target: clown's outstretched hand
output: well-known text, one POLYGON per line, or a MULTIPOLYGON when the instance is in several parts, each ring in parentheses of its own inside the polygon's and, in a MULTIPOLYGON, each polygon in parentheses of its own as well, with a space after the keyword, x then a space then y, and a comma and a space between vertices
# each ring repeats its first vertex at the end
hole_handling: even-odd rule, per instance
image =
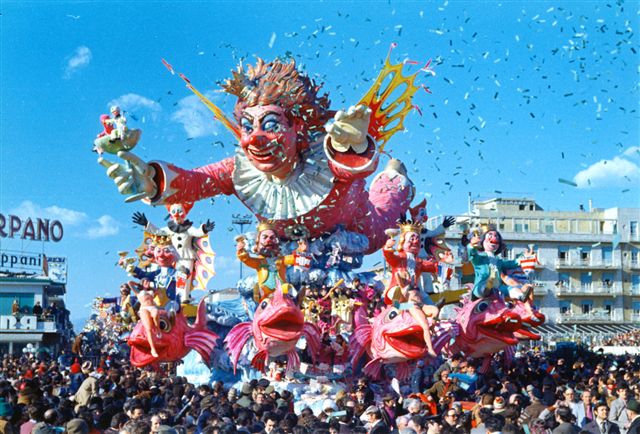
POLYGON ((368 147, 367 133, 371 115, 371 109, 363 104, 356 107, 351 106, 347 112, 339 110, 334 117, 334 122, 326 128, 327 132, 331 139, 331 144, 334 149, 339 152, 346 152, 352 149, 358 154, 364 153, 368 147))
POLYGON ((157 187, 154 178, 156 170, 133 153, 126 151, 120 151, 116 155, 126 161, 123 163, 113 163, 101 157, 97 162, 107 169, 106 173, 115 183, 120 193, 127 196, 124 202, 131 202, 136 200, 145 199, 149 200, 155 196, 157 192, 157 187))

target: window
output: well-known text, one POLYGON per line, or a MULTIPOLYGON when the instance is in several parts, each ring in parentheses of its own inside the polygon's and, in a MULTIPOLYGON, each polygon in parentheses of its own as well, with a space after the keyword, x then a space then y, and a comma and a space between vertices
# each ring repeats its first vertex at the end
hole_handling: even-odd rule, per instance
POLYGON ((614 280, 614 273, 610 272, 604 272, 606 273, 602 273, 602 282, 605 289, 607 288, 611 288, 613 286, 614 280))
POLYGON ((612 303, 610 302, 605 302, 603 308, 604 306, 604 310, 609 316, 612 314, 613 308, 612 303))
POLYGON ((19 305, 21 311, 27 310, 30 315, 34 302, 34 294, 16 293, 4 293, 0 295, 0 315, 12 315, 12 307, 14 300, 18 300, 19 305))
POLYGON ((629 224, 629 233, 631 237, 637 237, 638 233, 638 222, 636 221, 630 221, 629 224))
POLYGON ((639 260, 640 254, 640 249, 634 248, 631 251, 631 262, 636 265, 640 262, 639 260))
POLYGON ((640 302, 636 301, 635 300, 632 304, 633 315, 637 317, 639 317, 640 315, 640 302))
POLYGON ((631 277, 632 290, 634 294, 640 294, 640 275, 638 274, 633 274, 631 277))
POLYGON ((583 300, 581 303, 581 310, 583 314, 590 314, 593 310, 593 302, 590 300, 583 300))
POLYGON ((590 272, 585 272, 580 274, 581 289, 585 291, 589 291, 591 289, 592 281, 592 273, 590 272))
POLYGON ((523 204, 519 205, 519 209, 520 211, 524 211, 525 210, 525 206, 526 205, 523 204))
POLYGON ((565 261, 568 259, 568 248, 566 247, 562 247, 562 246, 558 248, 558 259, 565 261))
POLYGON ((612 265, 613 261, 613 250, 611 246, 604 246, 606 247, 602 247, 602 255, 603 261, 605 265, 612 265))
POLYGON ((570 279, 570 275, 567 273, 558 273, 558 280, 557 285, 563 287, 568 287, 569 285, 570 279))
POLYGON ((584 262, 588 262, 590 257, 590 251, 588 247, 579 247, 578 249, 579 253, 579 257, 580 261, 584 262))
POLYGON ((560 314, 565 315, 570 313, 570 306, 571 308, 570 302, 566 301, 561 301, 560 304, 560 314))
POLYGON ((529 224, 521 221, 520 222, 516 222, 514 227, 514 231, 517 233, 529 232, 529 224))
POLYGON ((543 229, 542 232, 547 233, 554 233, 554 226, 552 221, 543 221, 542 224, 543 229))

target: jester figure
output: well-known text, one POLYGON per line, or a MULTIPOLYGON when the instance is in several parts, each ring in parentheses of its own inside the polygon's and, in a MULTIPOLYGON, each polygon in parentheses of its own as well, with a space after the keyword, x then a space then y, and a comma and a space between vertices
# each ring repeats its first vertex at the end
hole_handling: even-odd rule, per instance
MULTIPOLYGON (((420 236, 422 231, 422 224, 418 222, 406 222, 400 224, 400 237, 398 250, 394 250, 395 241, 392 237, 388 239, 383 249, 383 256, 391 268, 391 279, 384 293, 385 304, 402 303, 408 303, 408 310, 423 330, 424 338, 429 354, 433 357, 437 356, 433 348, 430 331, 431 323, 438 317, 439 310, 436 306, 424 304, 418 285, 422 273, 438 273, 438 262, 434 259, 424 259, 419 257, 421 246, 420 236)), ((450 252, 447 256, 443 257, 443 261, 453 262, 450 252)))
POLYGON ((275 233, 281 237, 299 225, 308 228, 310 240, 330 233, 340 224, 350 231, 366 234, 370 241, 367 254, 378 250, 385 242, 384 230, 392 224, 398 215, 405 212, 415 192, 402 163, 392 159, 373 181, 369 191, 365 190, 366 180, 377 168, 382 147, 393 134, 403 128, 403 119, 412 108, 411 99, 419 87, 413 84, 416 75, 402 76, 402 64, 391 65, 387 59, 385 67, 371 89, 358 105, 337 113, 329 109, 329 96, 319 94, 320 86, 297 68, 295 61, 285 62, 278 60, 268 62, 258 59, 255 66, 239 67, 222 86, 227 93, 237 98, 234 111, 234 120, 230 120, 187 81, 187 85, 216 114, 216 118, 232 131, 239 142, 235 156, 190 171, 162 161, 145 162, 128 151, 119 152, 118 156, 133 166, 100 161, 123 195, 130 195, 126 201, 136 200, 140 191, 145 193, 144 201, 153 205, 192 202, 219 195, 234 195, 261 220, 272 220, 275 233), (396 100, 390 96, 399 85, 404 85, 404 90, 396 100), (334 123, 324 128, 332 118, 334 123), (383 86, 390 75, 391 81, 383 86))
POLYGON ((185 302, 189 300, 192 286, 191 279, 198 253, 196 244, 196 240, 204 237, 215 228, 215 223, 209 220, 196 228, 191 221, 186 219, 188 213, 194 204, 188 203, 185 204, 177 203, 175 204, 167 205, 170 219, 166 227, 162 228, 157 227, 148 221, 144 213, 137 212, 133 214, 133 222, 144 227, 146 232, 150 234, 155 234, 168 236, 178 255, 178 259, 175 267, 179 275, 180 282, 177 286, 177 293, 181 300, 185 302))

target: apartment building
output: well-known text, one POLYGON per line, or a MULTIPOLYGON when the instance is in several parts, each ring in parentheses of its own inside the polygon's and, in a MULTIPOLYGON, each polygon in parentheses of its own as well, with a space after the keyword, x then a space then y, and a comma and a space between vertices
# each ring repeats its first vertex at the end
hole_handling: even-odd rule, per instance
MULTIPOLYGON (((549 333, 559 335, 568 333, 595 334, 611 334, 631 329, 640 322, 640 209, 618 208, 603 209, 593 208, 591 204, 576 211, 546 211, 532 199, 522 198, 494 198, 471 203, 470 212, 456 216, 457 225, 447 231, 447 241, 450 246, 461 246, 459 241, 463 231, 492 224, 498 229, 508 247, 505 256, 512 258, 533 246, 540 264, 536 267, 533 277, 535 302, 547 318, 546 328, 549 333)), ((458 263, 458 285, 463 284, 462 264, 458 263)), ((436 219, 429 224, 439 224, 436 219)))

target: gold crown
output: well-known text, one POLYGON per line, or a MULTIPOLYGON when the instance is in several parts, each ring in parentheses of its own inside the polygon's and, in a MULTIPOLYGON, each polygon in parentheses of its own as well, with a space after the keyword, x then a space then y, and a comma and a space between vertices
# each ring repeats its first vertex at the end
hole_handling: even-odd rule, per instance
POLYGON ((419 234, 422 232, 423 227, 422 223, 418 222, 406 221, 407 222, 403 222, 398 225, 401 231, 401 235, 409 232, 413 232, 419 234))
POLYGON ((157 246, 164 246, 171 245, 171 240, 170 236, 166 235, 159 234, 155 234, 151 236, 151 243, 157 246))
POLYGON ((497 231, 497 228, 495 224, 491 223, 485 223, 481 225, 482 233, 483 234, 484 234, 490 231, 497 231))
POLYGON ((266 230, 271 230, 275 231, 276 228, 273 220, 263 220, 258 223, 257 230, 258 234, 266 230))

